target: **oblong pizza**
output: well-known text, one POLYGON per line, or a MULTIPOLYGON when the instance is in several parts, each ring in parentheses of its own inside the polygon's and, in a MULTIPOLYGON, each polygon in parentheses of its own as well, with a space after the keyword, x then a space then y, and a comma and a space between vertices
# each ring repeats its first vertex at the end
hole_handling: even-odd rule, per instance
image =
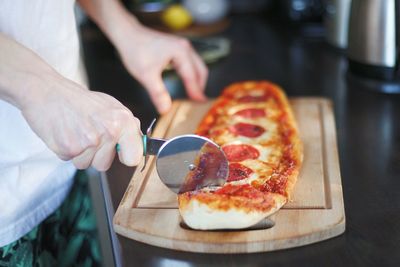
POLYGON ((209 138, 221 146, 229 162, 229 176, 227 182, 222 186, 212 186, 193 191, 186 192, 178 195, 179 211, 185 223, 191 228, 204 230, 219 229, 237 229, 249 227, 255 224, 279 210, 290 198, 300 170, 303 155, 302 146, 293 114, 288 101, 283 91, 275 84, 265 81, 247 81, 233 84, 225 88, 198 126, 196 133, 209 138))

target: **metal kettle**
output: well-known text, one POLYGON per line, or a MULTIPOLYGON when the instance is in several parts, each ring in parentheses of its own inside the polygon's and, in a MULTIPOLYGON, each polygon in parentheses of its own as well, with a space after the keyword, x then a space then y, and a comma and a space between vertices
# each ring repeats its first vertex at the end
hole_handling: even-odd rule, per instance
POLYGON ((399 64, 399 20, 400 8, 399 4, 400 0, 352 0, 351 7, 349 25, 347 54, 349 61, 349 68, 352 73, 370 78, 382 80, 392 80, 396 79, 399 64))

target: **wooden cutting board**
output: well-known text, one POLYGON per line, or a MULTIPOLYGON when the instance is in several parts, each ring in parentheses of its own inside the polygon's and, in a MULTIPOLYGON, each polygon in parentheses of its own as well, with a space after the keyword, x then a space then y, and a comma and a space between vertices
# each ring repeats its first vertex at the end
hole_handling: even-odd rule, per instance
MULTIPOLYGON (((299 128, 301 138, 304 144, 304 162, 294 191, 293 200, 285 205, 281 210, 251 229, 224 231, 198 231, 185 228, 181 223, 181 219, 177 207, 177 197, 160 180, 156 172, 154 157, 150 160, 145 170, 140 173, 140 165, 133 176, 115 215, 113 223, 116 232, 129 238, 156 246, 178 250, 206 253, 239 253, 269 251, 300 246, 331 238, 345 232, 345 218, 334 119, 331 103, 327 100, 322 98, 294 98, 290 100, 299 128)), ((176 101, 171 112, 159 119, 153 134, 154 137, 167 138, 182 134, 193 133, 201 119, 212 105, 212 101, 205 103, 195 103, 187 101, 176 101)))

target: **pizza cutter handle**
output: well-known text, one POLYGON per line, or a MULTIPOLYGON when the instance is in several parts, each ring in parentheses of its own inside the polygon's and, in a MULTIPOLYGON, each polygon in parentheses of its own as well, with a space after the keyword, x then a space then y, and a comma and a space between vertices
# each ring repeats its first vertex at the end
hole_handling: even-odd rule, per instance
POLYGON ((158 151, 159 151, 161 146, 165 143, 166 140, 158 138, 151 138, 152 128, 156 120, 154 118, 150 125, 147 129, 146 134, 142 135, 143 148, 144 164, 141 170, 142 171, 144 170, 146 166, 148 161, 149 155, 157 155, 158 151))
POLYGON ((142 140, 143 138, 144 156, 151 155, 157 155, 157 154, 160 149, 160 148, 166 141, 165 139, 151 138, 146 135, 143 135, 142 140))

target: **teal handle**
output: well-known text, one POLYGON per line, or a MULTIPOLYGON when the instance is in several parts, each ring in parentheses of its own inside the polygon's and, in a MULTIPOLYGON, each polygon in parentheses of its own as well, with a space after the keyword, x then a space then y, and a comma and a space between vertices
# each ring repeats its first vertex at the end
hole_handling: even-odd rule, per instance
MULTIPOLYGON (((143 149, 143 156, 146 156, 147 152, 146 154, 147 148, 147 135, 143 135, 142 137, 143 149)), ((116 151, 119 152, 120 152, 121 148, 120 144, 118 142, 115 147, 116 151)))
POLYGON ((147 135, 143 135, 142 137, 143 149, 143 156, 146 156, 147 152, 147 135))

